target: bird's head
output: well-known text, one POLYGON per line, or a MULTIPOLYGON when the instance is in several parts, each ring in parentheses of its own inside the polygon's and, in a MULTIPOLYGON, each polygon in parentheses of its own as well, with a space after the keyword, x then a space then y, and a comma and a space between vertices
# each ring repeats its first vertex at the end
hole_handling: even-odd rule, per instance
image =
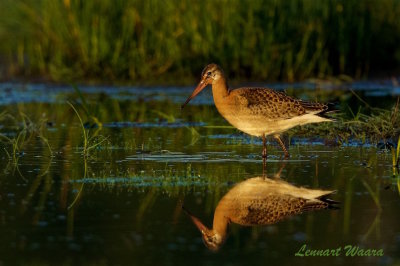
POLYGON ((224 239, 217 233, 213 230, 208 231, 210 232, 202 232, 202 238, 203 242, 208 249, 214 252, 216 252, 220 249, 224 242, 224 239))
POLYGON ((185 213, 190 217, 192 221, 202 234, 202 238, 203 242, 207 248, 214 252, 218 251, 223 244, 224 244, 225 238, 219 234, 219 233, 212 229, 207 228, 198 218, 194 216, 187 210, 183 207, 182 207, 185 213))
POLYGON ((220 79, 225 76, 224 75, 223 70, 216 64, 208 64, 203 70, 201 75, 201 79, 198 85, 192 93, 181 107, 182 108, 192 99, 204 89, 207 85, 212 84, 220 79))

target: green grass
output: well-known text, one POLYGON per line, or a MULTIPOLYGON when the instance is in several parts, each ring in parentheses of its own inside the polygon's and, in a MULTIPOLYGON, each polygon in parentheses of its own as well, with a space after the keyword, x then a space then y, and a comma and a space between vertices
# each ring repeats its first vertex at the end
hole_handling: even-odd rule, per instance
POLYGON ((360 105, 356 113, 349 108, 331 116, 336 121, 329 123, 313 124, 297 127, 289 131, 289 136, 298 136, 309 137, 318 136, 326 138, 324 139, 334 140, 335 143, 342 144, 352 141, 374 144, 381 142, 385 145, 389 142, 394 146, 396 143, 398 137, 400 137, 400 116, 398 115, 399 107, 399 101, 392 108, 386 109, 377 108, 367 105, 363 107, 360 105))
MULTIPOLYGON (((84 155, 85 159, 90 155, 91 150, 95 149, 97 147, 102 144, 104 144, 108 141, 106 137, 99 135, 98 134, 98 133, 101 129, 101 127, 95 129, 94 133, 85 127, 84 123, 78 111, 72 103, 68 102, 67 102, 70 107, 72 108, 79 120, 79 123, 82 130, 83 139, 82 150, 83 148, 82 154, 84 155)), ((98 119, 94 117, 97 124, 95 125, 101 125, 101 123, 98 119)), ((91 119, 94 116, 90 116, 91 119)), ((86 107, 85 110, 87 110, 86 107)))
POLYGON ((397 145, 396 156, 397 160, 396 158, 396 164, 395 164, 399 169, 400 165, 400 135, 398 141, 397 145))
POLYGON ((212 62, 220 63, 230 76, 237 79, 268 80, 299 80, 307 78, 347 75, 358 78, 388 70, 394 70, 400 66, 400 0, 370 1, 347 0, 339 1, 301 0, 289 1, 259 0, 212 0, 200 1, 182 0, 178 1, 140 0, 118 1, 70 0, 57 1, 43 0, 3 0, 0 4, 0 10, 7 10, 7 16, 0 17, 0 57, 3 63, 2 78, 19 77, 30 77, 63 82, 98 80, 110 82, 155 83, 160 82, 185 83, 198 76, 205 64, 212 62))
MULTIPOLYGON (((394 147, 391 151, 392 153, 392 157, 393 173, 393 177, 397 177, 398 180, 400 179, 400 135, 398 138, 397 147, 395 150, 394 147)), ((400 191, 400 186, 398 186, 399 189, 399 193, 400 191)), ((399 181, 397 184, 399 185, 400 184, 399 181)))
POLYGON ((47 147, 50 158, 52 155, 52 149, 50 145, 46 136, 45 129, 45 125, 47 121, 45 118, 41 118, 37 121, 32 121, 30 117, 23 112, 19 107, 17 112, 13 115, 4 110, 0 115, 0 122, 3 126, 5 124, 9 127, 15 129, 15 135, 9 136, 0 132, 0 143, 4 145, 3 150, 8 155, 6 156, 16 164, 18 163, 18 157, 25 147, 33 138, 39 138, 45 147, 47 147))

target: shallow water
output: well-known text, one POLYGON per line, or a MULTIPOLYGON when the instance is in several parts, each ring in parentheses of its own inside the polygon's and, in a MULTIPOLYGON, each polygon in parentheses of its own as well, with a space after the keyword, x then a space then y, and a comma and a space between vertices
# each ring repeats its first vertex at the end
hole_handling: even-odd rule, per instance
MULTIPOLYGON (((400 216, 399 179, 393 177, 391 152, 372 145, 328 145, 322 137, 307 139, 297 136, 291 138, 291 159, 283 163, 278 147, 270 141, 266 176, 271 179, 283 168, 279 178, 297 186, 338 191, 330 197, 341 202, 339 210, 322 210, 295 215, 275 224, 265 226, 247 227, 231 224, 228 239, 218 252, 211 252, 202 244, 201 234, 181 208, 182 204, 207 225, 211 226, 215 209, 221 199, 234 185, 256 176, 262 176, 261 141, 242 134, 228 126, 213 107, 209 91, 182 111, 178 108, 193 88, 178 88, 80 87, 83 98, 69 86, 1 84, 0 108, 13 116, 1 119, 1 134, 11 139, 18 139, 18 148, 13 159, 12 146, 5 141, 1 144, 0 209, 0 265, 104 264, 121 265, 185 265, 189 263, 213 265, 253 265, 282 264, 319 265, 324 262, 335 265, 348 264, 392 265, 400 262, 400 216), (320 257, 299 257, 295 255, 305 243, 311 249, 342 249, 340 256, 320 257), (91 137, 89 146, 102 142, 91 149, 87 158, 82 155, 83 147, 82 128, 76 115, 66 101, 70 101, 76 106, 91 137), (382 249, 384 256, 347 257, 344 248, 347 244, 366 249, 382 249), (23 123, 32 130, 21 135, 23 123), (93 116, 103 123, 102 128, 95 124, 93 116)), ((394 103, 399 89, 384 82, 360 83, 350 85, 372 105, 388 106, 394 103)), ((342 104, 357 108, 355 98, 343 88, 327 87, 318 92, 318 100, 343 99, 342 104)), ((307 83, 291 85, 294 95, 313 99, 316 89, 307 83)), ((272 84, 278 89, 287 84, 272 84)))

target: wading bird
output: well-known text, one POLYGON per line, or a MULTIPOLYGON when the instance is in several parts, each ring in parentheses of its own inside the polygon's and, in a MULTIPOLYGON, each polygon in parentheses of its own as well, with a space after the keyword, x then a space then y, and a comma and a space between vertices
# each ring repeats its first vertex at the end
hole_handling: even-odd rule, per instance
POLYGON ((227 84, 227 80, 221 67, 215 64, 208 64, 202 72, 200 82, 191 95, 181 107, 182 108, 192 99, 202 91, 207 85, 211 84, 214 102, 216 107, 221 115, 232 125, 241 131, 253 136, 262 137, 263 141, 263 150, 262 155, 265 162, 267 156, 266 139, 266 135, 273 135, 285 154, 285 158, 289 158, 289 154, 279 134, 293 127, 310 123, 329 122, 333 120, 324 115, 332 110, 332 105, 314 102, 305 101, 287 96, 285 93, 266 88, 241 88, 230 90, 227 84))
POLYGON ((245 226, 267 225, 275 223, 285 218, 299 214, 306 211, 310 211, 322 209, 338 209, 337 205, 339 202, 326 198, 336 191, 310 189, 294 186, 280 179, 273 179, 261 177, 254 177, 241 182, 233 187, 219 202, 214 213, 213 226, 210 230, 198 219, 182 206, 183 210, 188 214, 195 225, 201 232, 203 241, 207 248, 216 252, 224 243, 228 234, 228 224, 233 223, 245 226))

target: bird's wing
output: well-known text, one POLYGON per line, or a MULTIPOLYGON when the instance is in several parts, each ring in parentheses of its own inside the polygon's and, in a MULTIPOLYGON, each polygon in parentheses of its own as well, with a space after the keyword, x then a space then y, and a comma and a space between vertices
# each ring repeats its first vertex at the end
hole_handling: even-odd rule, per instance
POLYGON ((306 210, 318 209, 319 206, 315 204, 307 204, 308 200, 306 199, 294 197, 286 194, 281 194, 272 193, 265 195, 261 198, 253 198, 241 203, 243 205, 237 217, 231 217, 232 222, 244 225, 261 225, 272 224, 291 216, 302 213, 305 209, 303 208, 307 205, 310 205, 306 210))
POLYGON ((243 103, 251 113, 265 116, 271 119, 288 119, 309 113, 317 114, 328 109, 326 105, 319 103, 314 103, 296 99, 286 95, 285 93, 266 88, 243 88, 232 91, 237 95, 239 101, 243 103))

